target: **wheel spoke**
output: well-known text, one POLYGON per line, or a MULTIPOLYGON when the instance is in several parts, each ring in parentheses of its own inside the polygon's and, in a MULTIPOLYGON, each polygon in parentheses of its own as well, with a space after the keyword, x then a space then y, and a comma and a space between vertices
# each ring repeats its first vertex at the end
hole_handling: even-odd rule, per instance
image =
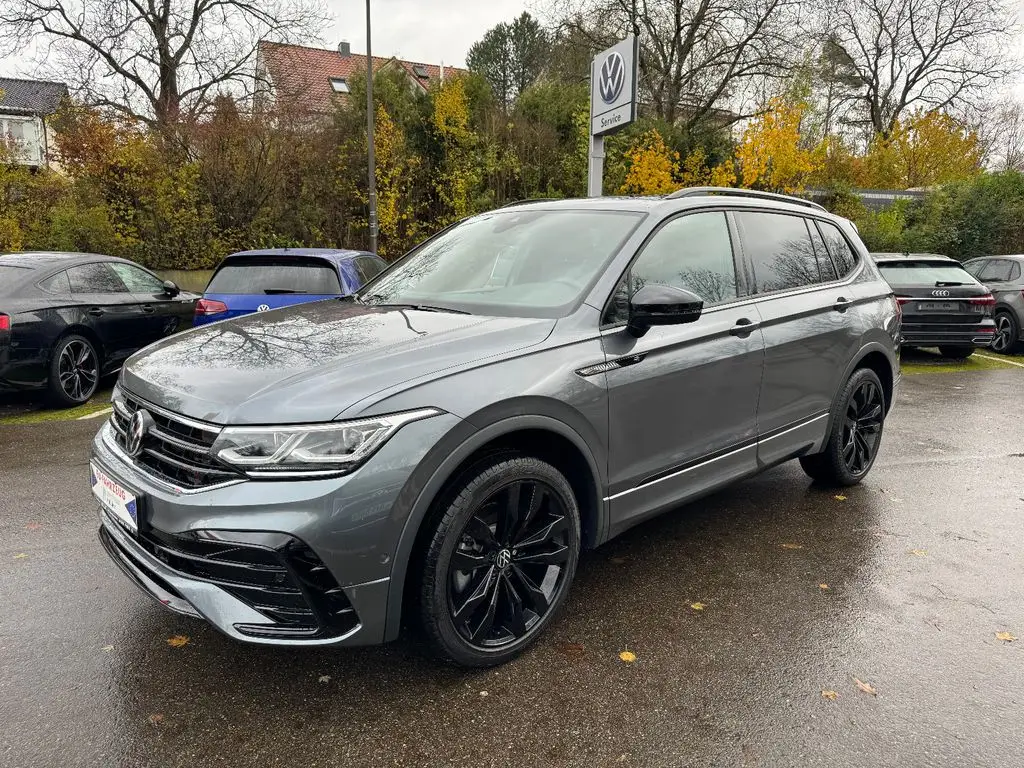
POLYGON ((516 482, 506 488, 506 501, 504 509, 499 514, 496 535, 497 542, 503 546, 510 545, 520 525, 521 513, 520 509, 523 486, 523 482, 516 482))
POLYGON ((523 593, 532 610, 539 615, 543 615, 549 607, 548 597, 545 594, 522 569, 517 564, 513 563, 511 567, 513 572, 519 581, 524 591, 523 593))
POLYGON ((59 379, 62 385, 62 387, 74 377, 76 376, 76 371, 59 371, 59 379))
POLYGON ((509 624, 508 628, 516 637, 520 637, 525 634, 527 629, 523 611, 524 606, 522 597, 518 593, 510 579, 506 576, 503 580, 503 587, 506 591, 509 608, 509 624))
POLYGON ((489 598, 485 612, 479 624, 474 628, 470 628, 470 641, 477 641, 486 639, 493 627, 495 618, 497 611, 497 607, 501 591, 500 587, 503 580, 499 578, 495 578, 489 585, 489 598))
POLYGON ((487 599, 497 578, 495 570, 492 566, 478 581, 470 594, 453 612, 452 617, 456 624, 467 622, 476 609, 487 599))
POLYGON ((566 562, 569 556, 569 550, 567 546, 556 542, 552 542, 552 547, 542 551, 522 553, 518 554, 514 559, 516 563, 523 564, 556 565, 560 565, 566 562))
POLYGON ((79 366, 83 366, 87 360, 89 356, 89 350, 84 344, 80 346, 80 350, 75 363, 79 366))
POLYGON ((541 528, 535 532, 525 537, 516 543, 516 548, 528 548, 546 542, 554 536, 564 531, 568 524, 567 518, 563 514, 553 518, 541 528))
POLYGON ((452 556, 451 565, 454 569, 462 572, 469 573, 481 567, 489 565, 491 561, 485 554, 465 550, 457 549, 452 556))

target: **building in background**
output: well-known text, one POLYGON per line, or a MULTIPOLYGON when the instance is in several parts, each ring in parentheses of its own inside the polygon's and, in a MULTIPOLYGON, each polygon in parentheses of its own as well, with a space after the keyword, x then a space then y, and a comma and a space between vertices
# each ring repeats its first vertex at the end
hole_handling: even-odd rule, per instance
POLYGON ((36 168, 55 165, 51 151, 53 147, 53 131, 49 120, 57 111, 68 94, 68 88, 64 83, 10 78, 0 78, 0 140, 11 149, 14 162, 36 168))
MULTIPOLYGON (((336 100, 349 98, 351 81, 355 75, 365 75, 366 55, 354 52, 344 53, 348 46, 332 50, 266 41, 261 41, 258 48, 257 75, 263 82, 265 91, 277 102, 285 101, 294 106, 315 114, 328 114, 336 100)), ((437 64, 428 64, 403 60, 396 57, 375 57, 373 59, 374 73, 394 68, 408 76, 410 88, 426 92, 433 85, 441 83, 447 78, 463 74, 466 70, 437 64)))

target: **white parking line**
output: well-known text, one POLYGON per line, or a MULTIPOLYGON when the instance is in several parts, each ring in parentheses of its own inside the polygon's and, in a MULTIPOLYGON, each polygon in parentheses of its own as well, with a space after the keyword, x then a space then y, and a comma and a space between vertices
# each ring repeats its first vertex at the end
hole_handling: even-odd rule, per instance
POLYGON ((89 414, 87 414, 76 418, 76 420, 85 420, 97 418, 108 414, 112 412, 113 408, 109 407, 89 414))
POLYGON ((1019 362, 1011 360, 977 353, 975 353, 977 357, 987 360, 1004 363, 1015 366, 1024 368, 1024 363, 1019 362))

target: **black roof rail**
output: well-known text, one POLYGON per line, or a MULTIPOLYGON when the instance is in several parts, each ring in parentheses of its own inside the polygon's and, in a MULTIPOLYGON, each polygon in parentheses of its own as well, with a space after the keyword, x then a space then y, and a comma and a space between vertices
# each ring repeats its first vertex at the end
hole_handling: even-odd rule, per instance
POLYGON ((667 195, 665 199, 677 199, 696 196, 717 195, 763 199, 796 204, 827 212, 825 207, 813 201, 793 196, 755 190, 724 187, 702 186, 704 187, 692 187, 679 189, 667 195))

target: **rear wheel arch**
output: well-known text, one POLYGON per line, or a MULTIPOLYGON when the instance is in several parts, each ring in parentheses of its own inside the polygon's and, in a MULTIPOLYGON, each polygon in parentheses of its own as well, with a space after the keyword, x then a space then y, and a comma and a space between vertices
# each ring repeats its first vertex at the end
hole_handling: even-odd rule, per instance
POLYGON ((526 415, 507 418, 473 432, 448 453, 434 469, 413 504, 395 552, 389 590, 385 640, 395 639, 399 633, 407 597, 417 594, 409 583, 417 571, 413 560, 422 554, 424 541, 429 538, 437 501, 458 484, 459 479, 481 462, 502 454, 532 455, 549 463, 564 474, 572 487, 580 510, 583 548, 590 548, 600 543, 607 533, 607 512, 601 491, 604 476, 590 447, 578 432, 558 419, 539 415, 526 415))
POLYGON ((92 345, 96 353, 101 373, 102 373, 106 355, 104 347, 98 335, 88 326, 77 324, 65 326, 53 340, 47 354, 47 365, 51 364, 53 353, 59 343, 68 336, 74 335, 81 336, 89 341, 92 345))

